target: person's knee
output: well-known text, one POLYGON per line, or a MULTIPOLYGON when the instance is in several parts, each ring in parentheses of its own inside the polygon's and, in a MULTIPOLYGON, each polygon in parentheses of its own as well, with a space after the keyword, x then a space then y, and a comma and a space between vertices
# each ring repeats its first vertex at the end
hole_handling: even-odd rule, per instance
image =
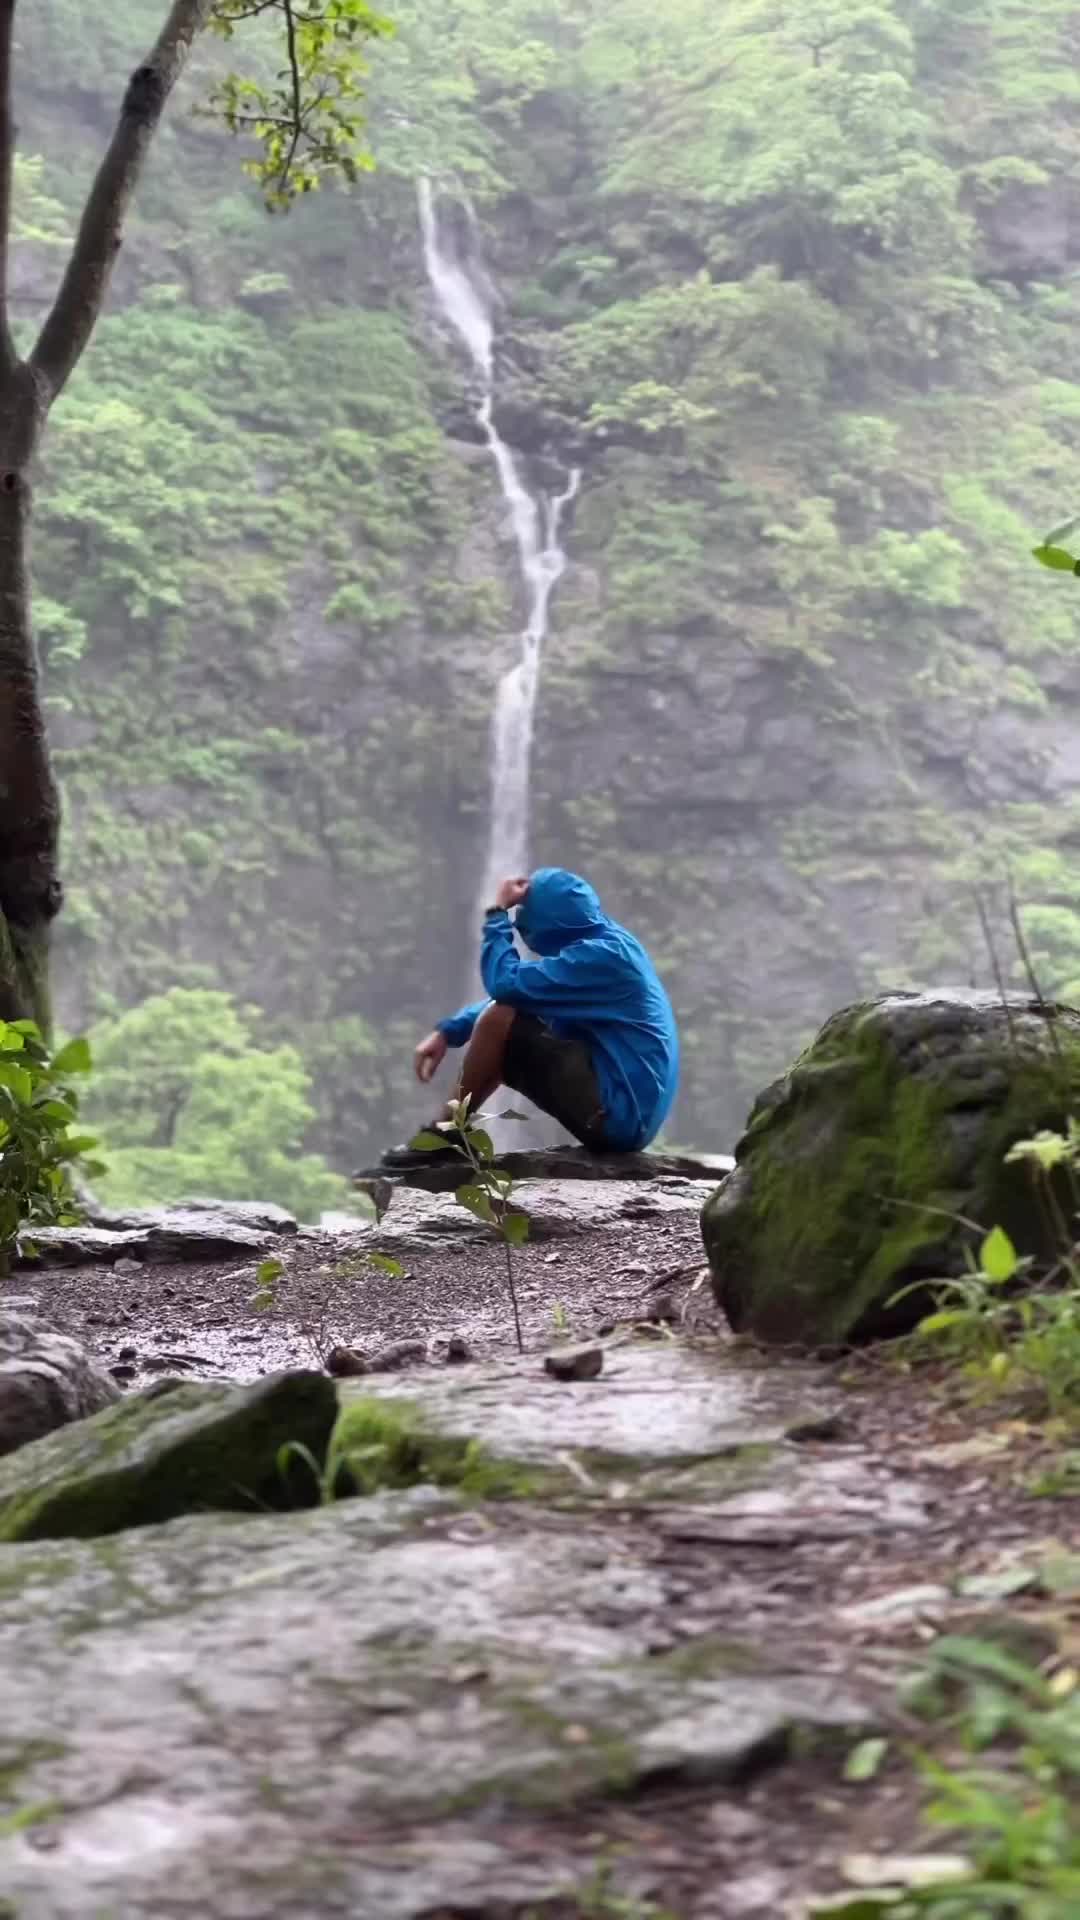
POLYGON ((495 1001, 491 1003, 478 1018, 477 1026, 482 1025, 486 1032, 508 1034, 514 1020, 516 1011, 512 1006, 495 1001))

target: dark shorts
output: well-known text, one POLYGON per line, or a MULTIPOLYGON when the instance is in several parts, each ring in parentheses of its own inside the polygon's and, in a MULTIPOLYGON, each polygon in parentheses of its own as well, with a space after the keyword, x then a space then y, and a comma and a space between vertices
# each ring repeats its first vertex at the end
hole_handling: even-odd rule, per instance
POLYGON ((558 1121, 574 1137, 592 1151, 603 1152, 605 1116, 600 1089, 589 1051, 582 1041, 557 1035, 535 1016, 518 1011, 513 1022, 506 1046, 503 1077, 505 1085, 530 1100, 535 1106, 558 1121))

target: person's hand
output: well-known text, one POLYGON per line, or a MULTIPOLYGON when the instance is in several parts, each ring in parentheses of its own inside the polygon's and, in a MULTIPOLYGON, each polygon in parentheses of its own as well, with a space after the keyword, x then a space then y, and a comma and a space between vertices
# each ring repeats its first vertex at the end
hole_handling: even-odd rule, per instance
POLYGON ((414 1067, 417 1079, 423 1084, 430 1082, 446 1055, 448 1048, 448 1043, 444 1034, 436 1029, 420 1042, 414 1052, 414 1067))
POLYGON ((509 910, 522 904, 528 892, 529 882, 527 877, 518 876, 505 879, 500 883, 495 896, 495 905, 500 908, 509 910))

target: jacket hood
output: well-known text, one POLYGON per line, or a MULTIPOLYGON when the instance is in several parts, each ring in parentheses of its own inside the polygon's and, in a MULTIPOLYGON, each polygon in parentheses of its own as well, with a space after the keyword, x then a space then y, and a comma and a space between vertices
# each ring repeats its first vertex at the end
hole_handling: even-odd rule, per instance
POLYGON ((516 924, 519 934, 531 951, 542 957, 554 955, 570 943, 608 924, 595 889, 580 876, 563 869, 543 868, 531 874, 528 895, 517 911, 516 924))

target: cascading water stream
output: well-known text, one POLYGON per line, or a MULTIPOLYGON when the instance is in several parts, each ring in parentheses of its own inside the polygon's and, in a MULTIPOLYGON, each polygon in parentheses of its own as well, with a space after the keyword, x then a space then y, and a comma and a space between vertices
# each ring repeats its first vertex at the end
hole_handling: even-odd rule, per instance
POLYGON ((529 609, 518 662, 498 681, 491 735, 490 812, 488 841, 480 895, 481 907, 490 903, 499 880, 528 869, 531 751, 543 648, 548 633, 551 595, 568 562, 559 540, 563 512, 579 490, 580 471, 572 468, 563 493, 534 499, 522 482, 512 453, 494 425, 494 330, 481 276, 460 259, 453 238, 441 232, 430 182, 419 183, 419 209, 427 274, 440 308, 465 345, 479 377, 481 397, 475 413, 493 460, 515 539, 529 609))

